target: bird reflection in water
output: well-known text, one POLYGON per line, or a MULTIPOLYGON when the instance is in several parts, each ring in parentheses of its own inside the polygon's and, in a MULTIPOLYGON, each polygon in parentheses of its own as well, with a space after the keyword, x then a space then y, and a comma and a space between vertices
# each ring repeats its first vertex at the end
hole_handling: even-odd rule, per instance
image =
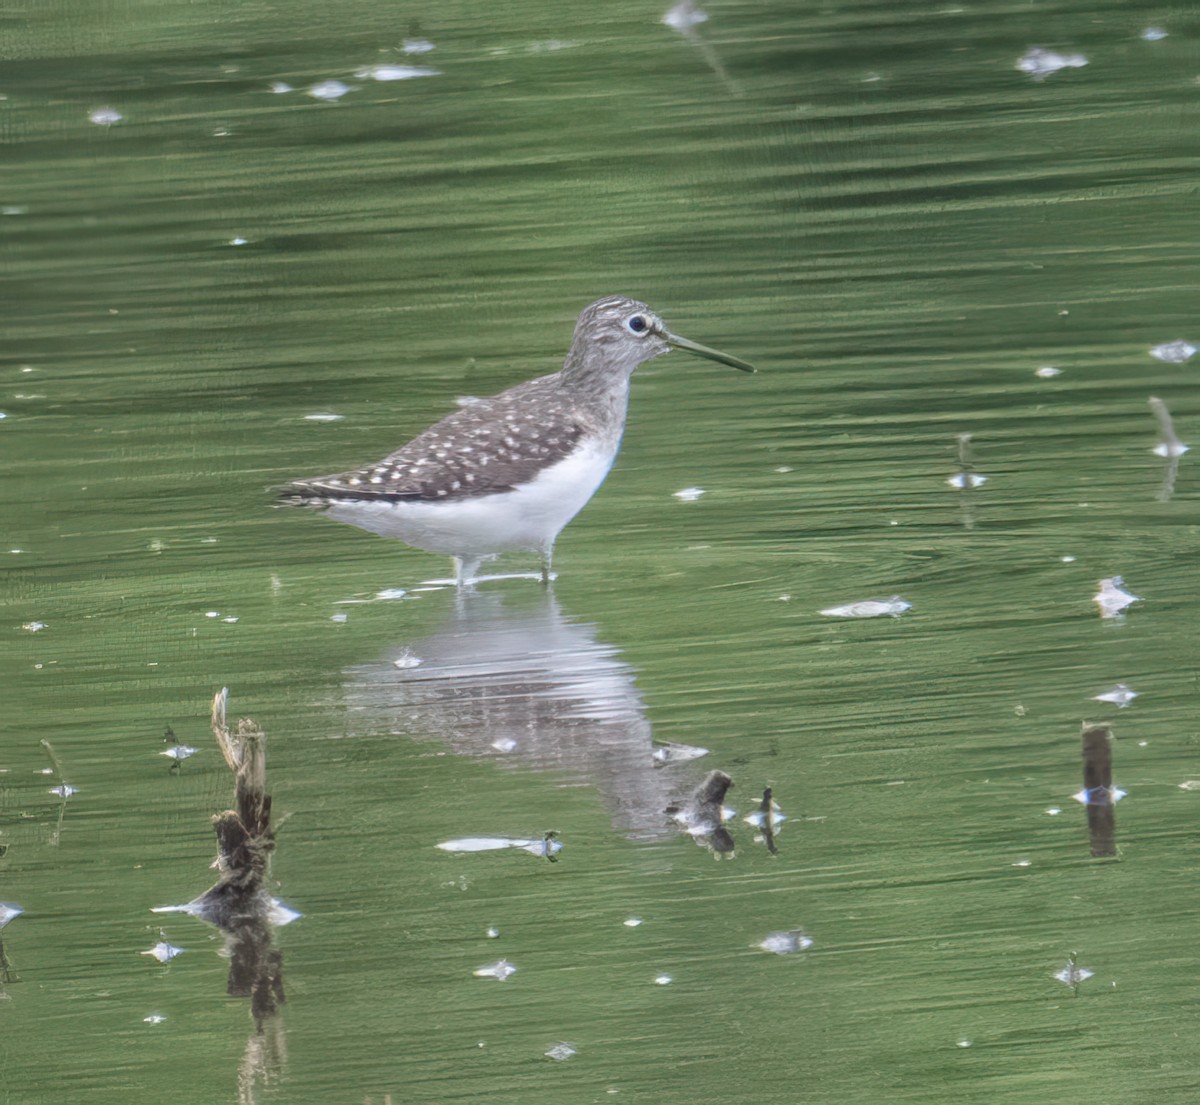
POLYGON ((565 618, 552 592, 478 591, 462 595, 444 626, 428 636, 396 645, 378 660, 346 669, 343 690, 352 726, 362 732, 387 732, 442 741, 458 755, 490 757, 503 766, 554 771, 593 785, 610 812, 614 828, 638 840, 660 840, 673 832, 664 811, 688 786, 677 782, 678 770, 662 755, 656 760, 650 724, 630 666, 615 647, 597 641, 595 626, 565 618))

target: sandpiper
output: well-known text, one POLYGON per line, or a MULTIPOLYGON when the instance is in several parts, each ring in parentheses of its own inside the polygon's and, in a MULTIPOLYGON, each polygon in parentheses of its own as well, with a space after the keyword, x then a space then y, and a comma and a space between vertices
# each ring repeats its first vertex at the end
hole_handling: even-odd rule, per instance
POLYGON ((283 502, 321 508, 332 518, 427 551, 453 556, 457 585, 469 585, 482 562, 512 548, 540 553, 543 581, 549 582, 553 544, 559 533, 592 497, 611 468, 618 451, 626 417, 630 376, 641 363, 677 348, 752 373, 754 367, 738 358, 676 336, 646 304, 623 296, 608 296, 589 305, 578 318, 570 350, 561 371, 522 383, 487 399, 472 399, 378 463, 336 474, 294 481, 283 487, 283 502))

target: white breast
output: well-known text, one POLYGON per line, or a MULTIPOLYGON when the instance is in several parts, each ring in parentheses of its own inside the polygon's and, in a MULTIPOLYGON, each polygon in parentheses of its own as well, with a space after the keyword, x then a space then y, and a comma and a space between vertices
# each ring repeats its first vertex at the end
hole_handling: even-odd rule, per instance
POLYGON ((466 558, 485 556, 511 549, 545 550, 598 489, 613 464, 620 442, 604 443, 585 442, 569 456, 541 471, 533 481, 512 491, 444 502, 333 503, 327 512, 332 518, 431 552, 466 558))

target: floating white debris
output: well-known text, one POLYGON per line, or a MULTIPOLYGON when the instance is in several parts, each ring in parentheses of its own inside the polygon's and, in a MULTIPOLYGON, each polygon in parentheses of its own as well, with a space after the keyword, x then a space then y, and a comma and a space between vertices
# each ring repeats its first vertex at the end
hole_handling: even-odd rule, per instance
POLYGON ((1055 973, 1053 977, 1067 985, 1074 987, 1088 978, 1093 977, 1095 972, 1090 969, 1080 966, 1072 957, 1062 969, 1055 973))
POLYGON ((238 236, 228 240, 227 244, 232 247, 238 247, 249 243, 249 240, 243 237, 238 236))
POLYGON ((821 609, 819 613, 828 617, 851 618, 870 618, 884 616, 898 617, 911 608, 910 604, 897 595, 888 600, 866 600, 835 607, 821 609))
POLYGON ((778 474, 785 474, 789 473, 793 471, 792 467, 788 466, 777 466, 773 471, 778 474))
POLYGON ((1138 692, 1133 691, 1130 687, 1123 683, 1119 683, 1110 689, 1094 696, 1093 700, 1115 704, 1120 708, 1125 708, 1138 696, 1138 692))
POLYGON ((1060 563, 1072 563, 1076 562, 1077 558, 1071 555, 1064 555, 1060 557, 1060 563))
POLYGON ((489 926, 485 932, 485 936, 490 939, 494 939, 500 937, 500 930, 494 926, 489 926))
POLYGON ((226 616, 221 619, 222 623, 232 624, 236 624, 240 620, 238 616, 226 616))
POLYGON ((1044 811, 1047 815, 1052 816, 1058 816, 1063 812, 1061 807, 1049 807, 1044 811))
POLYGON ((1178 784, 1178 788, 1187 791, 1200 791, 1200 780, 1190 779, 1178 784))
POLYGON ((294 91, 293 86, 286 82, 277 80, 269 83, 269 88, 272 93, 279 94, 284 94, 294 91))
POLYGON ((1016 61, 1015 68, 1039 81, 1065 68, 1079 68, 1088 65, 1088 59, 1082 54, 1064 54, 1038 47, 1032 47, 1016 61))
POLYGON ((219 611, 209 611, 204 614, 205 617, 215 619, 221 616, 219 611))
POLYGON ((14 903, 0 902, 0 930, 17 917, 24 913, 23 908, 14 903))
POLYGON ((339 414, 328 412, 316 412, 304 416, 304 420, 321 423, 329 423, 343 420, 345 416, 339 414))
POLYGON ((659 765, 663 765, 687 762, 709 754, 709 749, 679 743, 659 742, 652 751, 652 759, 659 765))
POLYGON ((671 28, 681 33, 686 33, 696 26, 708 20, 709 16, 706 12, 696 8, 691 0, 682 0, 667 11, 662 17, 661 22, 671 28))
POLYGON ((504 958, 494 963, 476 969, 473 973, 476 977, 494 978, 499 981, 504 981, 518 969, 504 958))
POLYGON ((65 799, 79 792, 78 788, 65 784, 50 788, 49 793, 65 799))
POLYGON ((423 662, 421 658, 406 649, 404 652, 393 661, 393 665, 396 669, 403 670, 409 670, 419 667, 423 662))
POLYGON ((330 618, 331 621, 337 624, 345 624, 348 620, 348 615, 343 612, 333 614, 330 618))
POLYGON ((1041 366, 1035 370, 1035 375, 1040 378, 1047 379, 1056 377, 1062 374, 1063 369, 1053 366, 1041 366))
POLYGON ((665 973, 659 973, 653 980, 656 985, 665 986, 670 984, 673 980, 672 975, 665 973))
POLYGON ((636 928, 644 923, 642 918, 637 916, 631 916, 623 922, 624 927, 636 928))
POLYGON ((307 95, 322 101, 335 101, 354 89, 337 79, 330 79, 312 85, 307 91, 307 95))
POLYGON ((1124 582, 1122 577, 1118 575, 1100 580, 1098 593, 1092 597, 1099 608, 1101 617, 1106 618, 1116 617, 1128 606, 1141 599, 1137 596, 1124 590, 1124 582))
POLYGON ((770 933, 756 946, 765 951, 778 955, 787 955, 803 951, 812 946, 813 940, 800 930, 780 931, 770 933))
POLYGON ((964 1049, 969 1048, 973 1045, 973 1041, 969 1038, 963 1037, 956 1041, 956 1046, 964 1049))
POLYGON ((435 45, 431 41, 421 38, 412 38, 404 40, 402 49, 405 54, 414 55, 418 55, 428 53, 435 49, 435 45))
POLYGON ((537 839, 525 839, 494 837, 482 837, 460 838, 440 843, 435 846, 440 850, 459 853, 469 853, 500 850, 511 848, 522 850, 539 857, 548 857, 557 854, 563 847, 561 842, 549 836, 537 839))
POLYGON ((47 627, 47 623, 39 621, 32 621, 22 625, 21 628, 26 631, 31 632, 38 632, 47 627))
POLYGON ((564 1061, 577 1054, 577 1050, 568 1043, 564 1042, 551 1046, 544 1054, 546 1057, 556 1061, 564 1061))
POLYGON ((516 750, 518 746, 518 742, 512 738, 498 738, 491 743, 490 747, 497 751, 507 754, 516 750))
POLYGON ((149 956, 154 958, 161 963, 166 963, 184 952, 185 949, 174 946, 164 941, 161 941, 150 949, 139 953, 142 955, 149 956))
POLYGON ((356 71, 355 76, 361 79, 371 79, 383 82, 404 80, 441 75, 441 71, 431 67, 427 67, 387 64, 381 64, 361 69, 356 71))
POLYGON ((191 757, 197 753, 198 749, 184 744, 179 744, 164 750, 159 754, 170 758, 178 762, 191 757))
POLYGON ((988 480, 988 477, 976 473, 960 472, 947 479, 947 483, 953 488, 961 490, 972 489, 980 486, 988 480))
MULTIPOLYGON (((401 599, 408 595, 408 590, 403 588, 386 588, 376 593, 375 599, 379 601, 389 601, 401 599)), ((416 665, 422 661, 409 652, 406 654, 416 661, 416 665)))
POLYGON ((705 493, 704 489, 696 487, 689 487, 678 491, 674 493, 674 497, 683 502, 690 502, 695 501, 702 497, 705 493))
POLYGON ((1158 345, 1149 351, 1151 356, 1162 362, 1175 364, 1187 362, 1197 351, 1197 347, 1182 339, 1158 345))
POLYGON ((1168 37, 1168 32, 1163 28, 1151 26, 1146 28, 1141 32, 1140 37, 1147 42, 1157 42, 1168 37))
POLYGON ((277 898, 271 898, 271 906, 266 919, 274 927, 283 927, 303 917, 302 913, 294 909, 277 898))
POLYGON ((1019 868, 1027 868, 1032 866, 1031 861, 1026 859, 1027 860, 1022 860, 1016 861, 1011 865, 1019 868))
POLYGON ((167 1019, 165 1015, 154 1013, 143 1018, 143 1022, 152 1025, 157 1025, 163 1023, 167 1019))
POLYGON ((90 122, 96 125, 110 127, 121 121, 123 117, 121 113, 115 109, 110 107, 101 107, 90 110, 88 117, 90 122))

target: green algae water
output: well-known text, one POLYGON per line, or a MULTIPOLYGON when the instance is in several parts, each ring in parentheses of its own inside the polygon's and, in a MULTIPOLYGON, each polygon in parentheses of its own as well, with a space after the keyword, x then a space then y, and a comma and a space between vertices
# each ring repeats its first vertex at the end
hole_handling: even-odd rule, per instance
POLYGON ((1135 5, 706 4, 703 11, 630 4, 52 2, 4 10, 0 119, 5 343, 0 351, 0 903, 0 1016, 0 1103, 419 1102, 832 1105, 1192 1101, 1198 1056, 1190 1025, 1196 898, 1197 469, 1178 445, 1199 439, 1195 299, 1196 22, 1181 10, 1135 5), (753 378, 675 355, 637 373, 622 453, 605 485, 556 544, 554 590, 511 579, 463 596, 436 584, 448 562, 303 512, 274 509, 272 486, 378 459, 454 407, 559 366, 581 307, 614 292, 646 300, 673 329, 757 364, 753 378), (212 817, 232 803, 232 780, 209 730, 209 702, 220 688, 266 731, 277 837, 270 891, 304 917, 276 931, 287 1003, 257 1032, 246 999, 227 996, 222 935, 195 918, 150 909, 190 901, 214 882, 212 817), (1112 800, 1114 856, 1091 855, 1081 723, 1111 726, 1112 800), (713 770, 729 774, 733 854, 713 852, 666 814, 713 770), (784 816, 772 853, 750 823, 768 787, 784 816), (562 843, 553 859, 515 847, 438 849, 475 839, 562 843), (1113 578, 1137 601, 1112 615, 1093 598, 1113 578), (895 611, 870 618, 821 614, 872 600, 895 611), (161 941, 185 950, 165 964, 141 954, 161 941), (181 743, 198 750, 176 766, 160 753, 181 743))

